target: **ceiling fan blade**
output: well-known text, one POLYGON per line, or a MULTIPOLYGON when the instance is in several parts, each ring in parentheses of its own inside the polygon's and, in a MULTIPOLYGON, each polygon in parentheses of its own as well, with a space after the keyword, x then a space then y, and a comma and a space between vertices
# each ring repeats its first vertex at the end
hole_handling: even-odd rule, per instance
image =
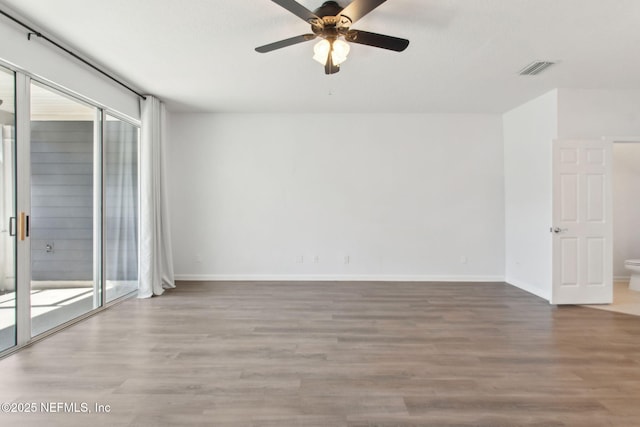
POLYGON ((386 1, 387 0, 355 0, 351 3, 340 12, 340 15, 346 17, 350 19, 352 24, 354 23, 386 1))
POLYGON ((272 43, 255 48, 256 51, 260 53, 265 53, 282 48, 308 41, 315 39, 317 36, 314 34, 305 34, 301 35, 282 40, 272 43))
POLYGON ((357 30, 349 30, 344 38, 349 42, 361 44, 390 50, 400 52, 405 50, 409 44, 409 40, 380 34, 357 30))
POLYGON ((279 5, 302 19, 307 22, 312 20, 319 19, 319 17, 305 7, 293 0, 271 0, 275 3, 279 5))

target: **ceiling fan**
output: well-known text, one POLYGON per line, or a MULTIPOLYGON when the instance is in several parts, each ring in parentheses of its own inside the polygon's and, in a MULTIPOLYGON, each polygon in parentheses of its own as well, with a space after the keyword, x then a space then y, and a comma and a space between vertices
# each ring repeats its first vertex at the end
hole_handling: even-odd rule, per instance
POLYGON ((340 64, 346 60, 350 48, 348 42, 361 44, 400 52, 406 49, 410 40, 353 29, 350 26, 387 0, 354 0, 347 6, 343 8, 335 1, 326 1, 313 12, 294 0, 271 0, 275 3, 286 9, 310 24, 312 33, 304 34, 261 46, 256 48, 257 52, 264 53, 311 40, 322 38, 314 47, 314 59, 325 65, 325 74, 334 74, 340 70, 340 64))

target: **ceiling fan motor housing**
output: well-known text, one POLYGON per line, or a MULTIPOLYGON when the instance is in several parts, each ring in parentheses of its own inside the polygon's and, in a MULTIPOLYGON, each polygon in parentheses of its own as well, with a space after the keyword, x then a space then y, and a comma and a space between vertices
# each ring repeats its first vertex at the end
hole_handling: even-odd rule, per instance
POLYGON ((318 35, 329 38, 335 37, 340 33, 340 29, 346 30, 350 26, 351 21, 348 17, 340 15, 340 13, 344 8, 334 1, 326 1, 323 5, 316 9, 313 13, 321 19, 313 19, 309 20, 313 32, 318 35))
POLYGON ((322 17, 330 16, 333 17, 337 16, 343 9, 336 1, 325 1, 323 5, 316 9, 314 12, 317 16, 322 17))

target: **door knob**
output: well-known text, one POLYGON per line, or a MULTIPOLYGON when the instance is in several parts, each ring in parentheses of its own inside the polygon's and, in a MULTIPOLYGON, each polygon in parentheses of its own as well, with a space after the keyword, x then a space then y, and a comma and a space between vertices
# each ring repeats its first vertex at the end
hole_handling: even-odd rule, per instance
POLYGON ((555 227, 551 229, 551 231, 557 234, 564 232, 568 230, 567 228, 563 228, 555 227))

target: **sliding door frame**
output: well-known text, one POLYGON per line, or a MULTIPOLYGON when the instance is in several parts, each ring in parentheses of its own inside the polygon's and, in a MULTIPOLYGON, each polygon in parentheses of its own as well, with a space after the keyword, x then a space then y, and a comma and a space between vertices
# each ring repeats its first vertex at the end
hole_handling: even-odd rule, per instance
POLYGON ((104 181, 103 174, 104 166, 103 143, 105 135, 103 122, 105 114, 103 109, 97 108, 94 123, 94 156, 93 163, 94 167, 93 188, 93 247, 94 309, 102 307, 105 301, 106 285, 104 278, 104 264, 105 260, 103 239, 105 234, 104 205, 105 201, 104 194, 104 181))
MULTIPOLYGON (((30 121, 30 95, 31 77, 16 71, 16 214, 18 219, 23 212, 29 215, 31 210, 30 187, 30 178, 24 179, 26 174, 30 171, 31 156, 30 147, 31 142, 30 121)), ((32 340, 31 333, 31 242, 29 237, 22 240, 19 231, 16 238, 16 276, 15 280, 16 298, 16 323, 17 347, 25 346, 32 340)))
MULTIPOLYGON (((94 286, 93 309, 71 320, 56 326, 36 336, 32 336, 31 320, 31 242, 28 236, 22 241, 17 233, 15 248, 16 340, 15 346, 0 352, 0 358, 8 355, 27 345, 44 338, 134 295, 135 291, 107 303, 106 298, 106 282, 105 278, 106 244, 105 193, 105 128, 104 123, 107 115, 128 123, 140 129, 140 121, 101 105, 90 99, 30 73, 0 59, 1 66, 15 73, 15 94, 16 98, 15 123, 15 213, 18 218, 21 212, 31 216, 31 100, 30 87, 33 82, 97 109, 94 127, 94 197, 94 220, 93 224, 94 246, 93 264, 94 286)), ((138 242, 140 242, 140 218, 138 214, 138 242)), ((140 185, 138 180, 138 201, 140 198, 140 185)), ((137 149, 139 154, 140 140, 138 135, 137 149)), ((138 172, 140 167, 140 162, 138 157, 138 172)))

